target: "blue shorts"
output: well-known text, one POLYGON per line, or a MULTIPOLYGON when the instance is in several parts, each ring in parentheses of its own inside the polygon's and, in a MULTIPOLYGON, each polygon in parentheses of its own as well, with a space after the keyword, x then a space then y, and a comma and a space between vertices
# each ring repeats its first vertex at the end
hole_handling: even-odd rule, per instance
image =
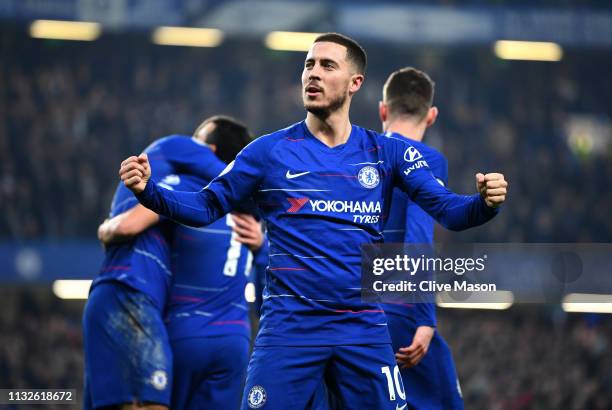
POLYGON ((199 409, 239 409, 241 396, 244 384, 250 344, 248 338, 242 335, 226 335, 228 336, 183 338, 171 341, 174 363, 174 376, 172 396, 172 409, 194 410, 199 409))
POLYGON ((326 397, 321 385, 324 381, 331 394, 336 398, 343 409, 367 409, 388 410, 405 409, 405 394, 390 344, 375 345, 305 346, 294 347, 286 346, 256 346, 250 360, 241 408, 245 410, 261 408, 265 410, 284 409, 294 410, 320 408, 320 400, 326 397))
POLYGON ((172 371, 172 358, 166 330, 160 312, 153 304, 148 296, 118 282, 106 282, 95 286, 90 295, 84 311, 83 322, 84 342, 85 376, 84 408, 89 409, 126 403, 156 403, 168 406, 170 402, 172 371))
MULTIPOLYGON (((408 409, 429 410, 459 410, 464 408, 462 395, 451 351, 441 336, 435 332, 430 344, 428 352, 417 365, 409 369, 402 369, 401 374, 407 394, 408 409)), ((406 347, 411 345, 416 329, 413 321, 406 317, 394 314, 388 312, 387 317, 388 326, 395 353, 401 347, 406 347)))

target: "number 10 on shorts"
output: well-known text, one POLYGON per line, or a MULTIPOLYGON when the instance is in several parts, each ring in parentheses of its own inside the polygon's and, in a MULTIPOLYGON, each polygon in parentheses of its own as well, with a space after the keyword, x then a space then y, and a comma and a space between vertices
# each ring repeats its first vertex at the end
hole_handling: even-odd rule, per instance
POLYGON ((406 396, 400 375, 399 367, 395 364, 393 371, 393 376, 391 375, 390 366, 385 366, 381 368, 381 373, 386 376, 389 393, 389 397, 390 401, 396 401, 396 391, 399 396, 401 400, 405 400, 406 396))

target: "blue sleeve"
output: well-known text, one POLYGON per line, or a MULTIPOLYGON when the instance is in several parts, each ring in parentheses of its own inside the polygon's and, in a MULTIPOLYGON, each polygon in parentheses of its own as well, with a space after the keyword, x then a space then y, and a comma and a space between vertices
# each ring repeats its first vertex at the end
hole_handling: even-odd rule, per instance
POLYGON ((437 323, 436 312, 434 303, 415 303, 411 311, 417 327, 422 326, 437 327, 437 323))
POLYGON ((397 186, 409 195, 412 200, 447 229, 454 230, 461 230, 480 225, 491 219, 498 213, 497 209, 488 207, 479 193, 469 196, 455 194, 444 187, 435 179, 427 163, 415 147, 406 142, 396 140, 392 142, 396 150, 392 151, 395 177, 397 186))
MULTIPOLYGON (((411 200, 408 199, 405 211, 405 215, 406 225, 405 229, 404 242, 409 243, 432 243, 434 240, 434 227, 435 223, 434 219, 430 216, 419 206, 411 200)), ((432 173, 438 182, 444 186, 448 186, 448 163, 445 157, 436 151, 432 150, 430 155, 426 156, 427 163, 430 167, 432 173)))
POLYGON ((209 147, 191 138, 183 136, 177 136, 166 139, 161 145, 161 149, 164 157, 173 167, 176 173, 185 174, 190 174, 209 181, 218 175, 225 168, 225 164, 219 159, 209 147))
MULTIPOLYGON (((408 200, 406 208, 406 224, 404 242, 409 243, 433 243, 434 239, 434 219, 412 200, 408 200)), ((424 303, 416 303, 411 311, 415 320, 416 326, 424 326, 437 327, 436 312, 434 303, 424 303)), ((438 182, 446 186, 448 183, 448 163, 444 156, 436 152, 427 160, 431 168, 431 172, 438 182)))
POLYGON ((253 265, 262 267, 264 271, 268 265, 269 261, 269 247, 267 235, 264 234, 264 238, 262 246, 257 252, 254 257, 253 265))
POLYGON ((144 191, 136 196, 141 204, 159 214, 186 225, 198 227, 208 225, 229 212, 241 202, 249 198, 258 185, 263 172, 260 162, 262 157, 258 153, 256 140, 240 152, 235 160, 227 166, 225 170, 206 187, 198 192, 185 192, 173 191, 159 187, 152 179, 147 184, 144 191))
MULTIPOLYGON (((434 219, 430 216, 419 206, 411 200, 407 200, 406 212, 405 243, 433 243, 434 225, 434 219)), ((411 311, 415 320, 416 326, 425 326, 436 327, 436 315, 434 303, 424 302, 419 303, 415 303, 411 311)), ((434 279, 432 276, 426 279, 434 279)))

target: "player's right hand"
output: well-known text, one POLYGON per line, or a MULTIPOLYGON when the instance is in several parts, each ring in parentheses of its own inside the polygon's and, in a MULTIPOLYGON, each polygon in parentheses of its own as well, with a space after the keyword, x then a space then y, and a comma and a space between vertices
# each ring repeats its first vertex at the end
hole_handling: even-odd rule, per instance
POLYGON ((492 208, 496 208, 502 205, 506 198, 508 184, 504 177, 504 175, 500 173, 487 173, 489 174, 476 173, 476 183, 477 189, 485 201, 487 206, 492 208))
POLYGON ((147 154, 143 153, 138 156, 132 156, 123 161, 119 171, 119 175, 125 186, 135 194, 139 194, 144 190, 151 175, 151 170, 147 154))
POLYGON ((401 369, 407 369, 417 365, 423 358, 427 354, 430 344, 435 332, 435 328, 428 326, 418 326, 411 345, 407 347, 400 347, 397 353, 395 354, 396 360, 401 369))
POLYGON ((261 223, 258 222, 252 215, 236 213, 231 213, 234 223, 233 230, 236 234, 236 240, 241 243, 247 245, 252 252, 257 252, 262 247, 264 239, 261 223))

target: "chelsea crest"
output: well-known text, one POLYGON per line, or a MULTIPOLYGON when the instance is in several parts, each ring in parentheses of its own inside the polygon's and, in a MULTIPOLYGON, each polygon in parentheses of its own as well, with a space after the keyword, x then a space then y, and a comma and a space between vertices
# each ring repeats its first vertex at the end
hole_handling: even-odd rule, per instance
POLYGON ((372 189, 379 185, 380 179, 379 173, 377 169, 371 166, 365 166, 359 171, 358 176, 358 180, 361 185, 366 188, 372 189))

